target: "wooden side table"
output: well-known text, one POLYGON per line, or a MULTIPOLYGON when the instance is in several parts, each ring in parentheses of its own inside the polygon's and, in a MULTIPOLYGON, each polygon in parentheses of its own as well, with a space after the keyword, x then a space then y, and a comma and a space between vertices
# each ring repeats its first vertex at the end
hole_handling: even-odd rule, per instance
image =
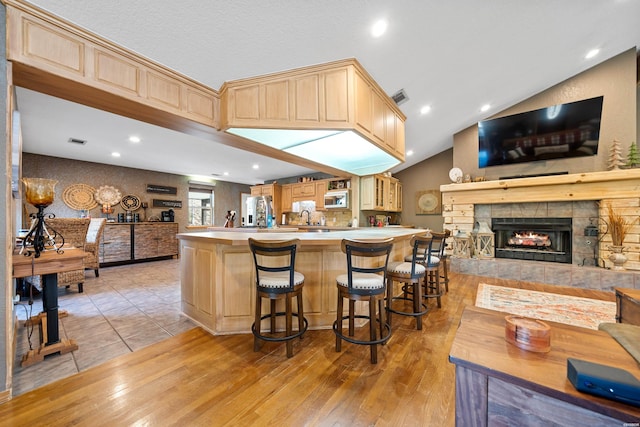
POLYGON ((79 349, 75 340, 60 339, 59 332, 57 273, 67 271, 82 269, 85 253, 82 249, 68 248, 59 253, 54 250, 42 252, 38 258, 14 253, 12 259, 13 270, 12 278, 21 278, 36 275, 42 275, 43 293, 43 312, 39 315, 42 328, 42 342, 37 349, 31 350, 23 356, 21 366, 29 366, 43 360, 45 356, 56 353, 64 354, 79 349))
POLYGON ((616 296, 616 321, 619 323, 625 323, 640 326, 640 290, 625 288, 615 288, 616 296))

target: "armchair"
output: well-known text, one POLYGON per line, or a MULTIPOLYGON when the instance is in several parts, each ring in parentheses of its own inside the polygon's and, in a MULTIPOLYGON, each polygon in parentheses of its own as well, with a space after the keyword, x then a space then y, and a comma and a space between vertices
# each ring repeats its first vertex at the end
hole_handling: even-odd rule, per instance
MULTIPOLYGON (((52 230, 54 230, 64 238, 64 245, 63 249, 72 247, 79 248, 84 250, 87 233, 89 226, 90 218, 53 218, 44 220, 48 231, 53 234, 52 230)), ((73 284, 77 284, 79 293, 83 292, 84 273, 84 269, 58 273, 58 286, 63 286, 68 287, 73 284)), ((40 276, 32 276, 26 280, 35 285, 41 286, 41 280, 40 276)), ((56 239, 56 243, 62 243, 62 239, 59 235, 56 239)))
POLYGON ((93 269, 94 271, 95 277, 99 277, 99 251, 100 243, 106 222, 106 218, 91 218, 86 237, 84 249, 87 254, 84 260, 84 265, 85 269, 93 269))

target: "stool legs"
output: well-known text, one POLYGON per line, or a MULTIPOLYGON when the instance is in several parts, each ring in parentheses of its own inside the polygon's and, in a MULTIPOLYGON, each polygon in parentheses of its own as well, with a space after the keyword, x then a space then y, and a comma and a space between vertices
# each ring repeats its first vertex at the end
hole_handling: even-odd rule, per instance
POLYGON ((448 292, 448 286, 449 282, 448 273, 448 261, 446 256, 442 260, 442 264, 443 272, 442 276, 443 282, 445 286, 445 292, 448 292))
POLYGON ((379 295, 359 296, 355 299, 347 297, 349 296, 339 289, 338 292, 338 299, 336 321, 333 328, 336 335, 336 352, 341 352, 341 344, 343 339, 354 344, 369 345, 370 349, 370 353, 371 363, 377 364, 377 344, 385 344, 391 333, 390 325, 386 322, 385 315, 385 302, 384 293, 379 295), (355 318, 363 318, 369 320, 369 340, 364 340, 353 338, 355 334, 355 318), (367 315, 359 315, 355 314, 355 304, 356 300, 367 301, 369 306, 367 315), (348 335, 343 335, 343 321, 348 319, 348 335), (344 298, 348 298, 348 315, 344 317, 344 298))
POLYGON ((429 271, 425 277, 425 291, 424 298, 436 297, 437 302, 437 307, 441 309, 441 295, 440 282, 439 267, 438 269, 429 271))
POLYGON ((255 318, 252 330, 254 337, 254 351, 258 351, 263 341, 280 342, 285 341, 287 357, 289 358, 293 356, 293 339, 297 337, 301 339, 308 327, 308 323, 304 316, 304 312, 301 289, 298 291, 279 295, 277 298, 272 295, 258 292, 256 297, 255 318), (277 332, 277 326, 276 319, 280 316, 284 316, 284 335, 275 335, 277 332), (262 298, 269 298, 270 313, 262 315, 262 298), (266 335, 262 333, 261 325, 262 321, 269 318, 269 331, 273 336, 266 335), (285 312, 276 312, 276 304, 278 299, 284 299, 285 312), (298 331, 293 331, 293 316, 298 317, 298 331), (295 296, 297 304, 297 313, 293 312, 293 300, 295 296))

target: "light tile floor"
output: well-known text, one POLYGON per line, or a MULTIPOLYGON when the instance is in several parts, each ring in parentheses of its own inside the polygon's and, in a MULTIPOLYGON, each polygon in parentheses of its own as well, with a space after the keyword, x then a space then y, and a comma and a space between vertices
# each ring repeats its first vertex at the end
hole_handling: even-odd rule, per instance
MULTIPOLYGON (((24 368, 20 366, 21 358, 29 349, 29 328, 24 327, 24 321, 29 317, 27 300, 14 308, 19 321, 16 356, 13 375, 13 397, 33 389, 100 364, 115 357, 131 352, 192 328, 196 325, 180 313, 179 260, 175 259, 120 266, 101 268, 99 278, 95 277, 93 271, 87 270, 83 293, 78 293, 76 285, 68 289, 59 288, 59 308, 68 312, 68 316, 60 319, 60 338, 75 339, 80 348, 72 353, 47 356, 44 361, 24 368)), ((37 315, 42 309, 42 300, 38 296, 33 302, 31 315, 37 315)), ((35 327, 30 340, 34 348, 39 344, 39 329, 35 327)))

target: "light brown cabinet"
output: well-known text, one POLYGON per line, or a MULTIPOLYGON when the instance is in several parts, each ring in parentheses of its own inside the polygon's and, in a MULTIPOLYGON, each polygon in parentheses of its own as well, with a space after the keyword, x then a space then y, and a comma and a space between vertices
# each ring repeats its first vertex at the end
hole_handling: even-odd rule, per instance
POLYGON ((365 210, 374 210, 390 212, 398 212, 402 211, 402 184, 395 178, 382 175, 370 175, 361 178, 360 209, 365 210))
MULTIPOLYGON (((7 59, 38 69, 43 70, 52 75, 115 95, 121 98, 198 122, 213 127, 219 127, 220 98, 217 92, 156 63, 149 61, 134 53, 64 22, 45 20, 13 7, 7 6, 7 40, 11 41, 7 47, 7 59)), ((78 90, 78 86, 68 85, 68 91, 78 90)))
POLYGON ((282 186, 281 197, 281 202, 280 204, 281 208, 281 212, 284 213, 291 212, 292 210, 293 199, 292 196, 292 185, 288 184, 282 186))
POLYGON ((319 181, 314 185, 316 186, 315 191, 315 206, 316 210, 325 210, 324 201, 324 197, 327 190, 327 186, 328 182, 326 181, 319 181))
POLYGON ((316 193, 316 185, 314 181, 310 182, 294 184, 292 188, 292 195, 294 200, 296 201, 304 199, 307 200, 314 200, 316 193))
POLYGON ((395 104, 359 64, 352 59, 333 63, 307 67, 275 74, 227 83, 223 91, 221 104, 226 106, 226 116, 221 118, 221 129, 238 127, 269 128, 280 126, 284 128, 301 127, 307 129, 354 129, 378 146, 404 162, 404 115, 395 104))
POLYGON ((178 256, 178 241, 176 236, 178 232, 178 223, 167 223, 160 222, 156 223, 106 223, 100 245, 100 264, 123 263, 147 259, 178 256))
POLYGON ((251 196, 274 196, 280 186, 276 184, 266 184, 264 185, 251 186, 251 196))

